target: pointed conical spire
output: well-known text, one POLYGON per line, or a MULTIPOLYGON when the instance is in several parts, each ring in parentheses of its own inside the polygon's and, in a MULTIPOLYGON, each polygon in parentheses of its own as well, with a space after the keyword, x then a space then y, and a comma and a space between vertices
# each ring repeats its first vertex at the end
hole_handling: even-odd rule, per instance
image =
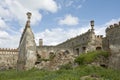
POLYGON ((30 21, 32 13, 28 12, 26 14, 28 19, 26 25, 26 27, 30 27, 30 21))

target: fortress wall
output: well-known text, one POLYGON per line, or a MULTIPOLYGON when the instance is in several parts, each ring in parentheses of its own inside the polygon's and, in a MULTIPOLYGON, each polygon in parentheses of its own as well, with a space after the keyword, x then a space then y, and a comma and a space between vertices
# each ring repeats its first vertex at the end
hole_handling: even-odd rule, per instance
POLYGON ((0 70, 5 69, 15 69, 16 67, 17 62, 18 58, 18 49, 11 49, 3 48, 1 49, 0 47, 0 70))

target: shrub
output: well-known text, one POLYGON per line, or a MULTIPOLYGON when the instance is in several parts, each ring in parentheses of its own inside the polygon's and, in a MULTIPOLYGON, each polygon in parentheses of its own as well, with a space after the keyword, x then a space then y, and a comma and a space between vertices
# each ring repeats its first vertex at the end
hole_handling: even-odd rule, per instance
POLYGON ((68 63, 69 64, 62 65, 61 64, 60 69, 63 69, 67 70, 72 69, 72 64, 68 63))
POLYGON ((94 61, 100 57, 101 56, 105 57, 106 59, 109 55, 108 56, 108 52, 102 51, 92 51, 94 52, 83 53, 75 59, 75 62, 79 64, 79 65, 88 64, 94 61))

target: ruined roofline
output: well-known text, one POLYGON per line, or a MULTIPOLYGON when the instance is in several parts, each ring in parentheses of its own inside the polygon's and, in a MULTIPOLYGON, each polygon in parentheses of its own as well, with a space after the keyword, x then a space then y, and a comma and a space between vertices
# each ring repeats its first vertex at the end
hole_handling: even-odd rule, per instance
POLYGON ((115 25, 110 25, 110 26, 106 28, 106 32, 110 31, 111 30, 116 28, 120 28, 120 20, 119 22, 114 24, 115 25))
POLYGON ((27 21, 24 29, 22 35, 20 39, 20 43, 18 44, 20 44, 26 31, 28 27, 29 29, 30 27, 30 23, 31 15, 33 15, 29 12, 27 13, 26 14, 28 18, 28 20, 27 21))
POLYGON ((0 48, 0 51, 4 51, 13 52, 18 52, 18 48, 14 49, 16 48, 0 48))
POLYGON ((94 30, 94 20, 91 20, 90 23, 91 29, 88 29, 88 31, 79 35, 76 36, 72 38, 68 39, 65 41, 61 43, 56 45, 57 46, 61 45, 62 44, 66 43, 75 39, 79 37, 81 37, 81 38, 90 33, 95 33, 94 30))

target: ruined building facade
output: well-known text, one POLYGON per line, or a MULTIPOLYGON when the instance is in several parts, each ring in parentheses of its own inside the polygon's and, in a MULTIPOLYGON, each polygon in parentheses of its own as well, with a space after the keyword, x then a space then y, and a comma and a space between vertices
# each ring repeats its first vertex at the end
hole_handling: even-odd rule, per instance
POLYGON ((27 22, 26 23, 25 28, 20 39, 20 41, 18 49, 12 50, 4 49, 0 49, 0 68, 3 61, 3 60, 5 61, 4 64, 6 64, 1 66, 5 66, 6 65, 17 66, 18 71, 19 70, 28 70, 34 67, 35 67, 37 62, 39 63, 38 58, 38 57, 42 59, 49 59, 51 54, 57 54, 62 51, 62 52, 69 53, 72 55, 78 56, 79 55, 82 53, 85 53, 90 51, 101 50, 109 51, 110 53, 109 67, 117 69, 120 69, 120 34, 120 23, 118 24, 111 25, 110 27, 106 29, 106 37, 104 37, 101 35, 96 35, 94 31, 94 21, 91 21, 90 24, 91 27, 87 32, 73 38, 69 39, 64 42, 54 46, 47 46, 43 45, 43 39, 40 39, 39 42, 39 46, 36 46, 34 35, 31 29, 30 24, 30 19, 32 14, 28 12, 27 14, 28 18, 27 22), (8 56, 7 58, 5 57, 8 56))

